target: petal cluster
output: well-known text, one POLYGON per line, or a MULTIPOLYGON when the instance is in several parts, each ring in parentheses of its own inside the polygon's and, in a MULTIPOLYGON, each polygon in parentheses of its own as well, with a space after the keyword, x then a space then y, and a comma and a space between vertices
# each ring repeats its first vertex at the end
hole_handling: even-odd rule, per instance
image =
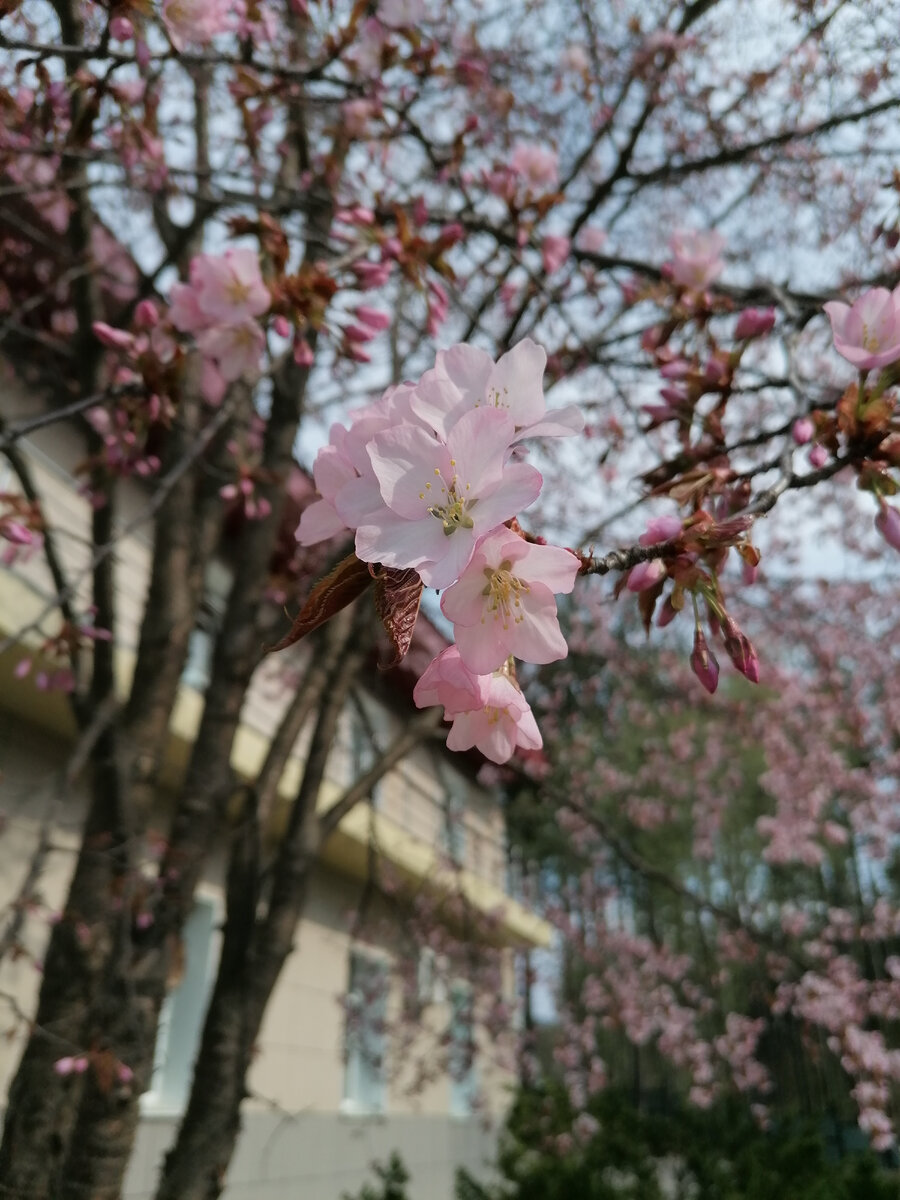
POLYGON ((536 749, 542 744, 532 713, 515 681, 513 657, 541 664, 565 657, 567 648, 559 625, 555 595, 572 591, 580 563, 573 553, 556 547, 533 544, 507 525, 536 499, 542 487, 541 473, 517 457, 516 446, 525 436, 568 436, 583 428, 583 416, 572 406, 548 415, 542 385, 546 353, 528 338, 496 361, 477 348, 459 344, 437 354, 435 366, 417 381, 390 388, 379 401, 353 414, 348 425, 335 424, 313 467, 320 498, 305 510, 296 534, 302 545, 312 545, 345 530, 354 531, 356 556, 364 562, 417 571, 425 585, 445 590, 441 608, 454 625, 456 643, 427 669, 416 690, 417 705, 443 704, 446 718, 454 722, 447 744, 456 750, 476 747, 495 762, 507 761, 517 747, 536 749))
MULTIPOLYGON (((205 361, 204 392, 209 401, 220 399, 226 384, 242 377, 246 372, 257 368, 265 345, 265 335, 256 318, 269 308, 272 299, 261 275, 258 254, 247 248, 230 248, 222 255, 199 254, 191 261, 188 284, 176 283, 172 289, 168 323, 177 331, 193 335, 205 361)), ((151 336, 151 344, 163 358, 164 343, 172 340, 164 325, 157 325, 151 336)))

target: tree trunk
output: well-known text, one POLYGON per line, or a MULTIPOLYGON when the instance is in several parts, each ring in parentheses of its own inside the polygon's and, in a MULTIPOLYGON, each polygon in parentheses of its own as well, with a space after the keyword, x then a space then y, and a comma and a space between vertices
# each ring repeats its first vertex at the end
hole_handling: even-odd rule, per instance
MULTIPOLYGON (((295 932, 305 901, 310 873, 317 860, 320 839, 316 802, 342 707, 364 660, 369 641, 360 639, 360 615, 349 626, 343 614, 329 627, 329 651, 337 651, 335 667, 323 692, 326 698, 317 720, 297 797, 276 862, 272 896, 265 918, 247 920, 247 880, 241 888, 229 887, 229 906, 220 969, 207 1016, 187 1110, 174 1145, 166 1157, 156 1200, 215 1200, 221 1193, 240 1130, 240 1104, 246 1093, 246 1077, 265 1010, 282 967, 292 948, 295 932)), ((255 914, 256 889, 250 887, 251 913, 255 914)), ((234 870, 234 855, 229 883, 242 875, 234 870)))

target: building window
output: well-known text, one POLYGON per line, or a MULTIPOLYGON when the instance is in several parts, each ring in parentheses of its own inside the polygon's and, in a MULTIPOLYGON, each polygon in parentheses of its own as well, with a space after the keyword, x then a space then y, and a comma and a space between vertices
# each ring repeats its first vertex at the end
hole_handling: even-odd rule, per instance
POLYGON ((353 951, 350 957, 349 987, 345 1001, 346 1015, 344 1095, 341 1110, 354 1114, 381 1114, 386 1110, 386 1016, 388 985, 387 965, 384 961, 353 951))
POLYGON ((450 1018, 448 1067, 450 1078, 450 1115, 461 1119, 470 1116, 474 1111, 477 1088, 475 1067, 474 1010, 473 990, 465 981, 457 981, 450 987, 450 1018))
POLYGON ((150 1088, 141 1098, 141 1106, 145 1111, 175 1114, 183 1112, 189 1096, 194 1064, 199 1045, 218 952, 220 905, 211 897, 198 897, 182 933, 184 961, 180 982, 167 995, 160 1014, 150 1088))

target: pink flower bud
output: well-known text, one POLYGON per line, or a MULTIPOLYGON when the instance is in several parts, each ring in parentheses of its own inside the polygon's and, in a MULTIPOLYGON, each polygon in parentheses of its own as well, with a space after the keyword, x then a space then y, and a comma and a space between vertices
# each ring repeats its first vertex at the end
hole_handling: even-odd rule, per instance
POLYGON ((738 320, 735 330, 735 339, 740 340, 746 340, 766 334, 774 327, 775 319, 775 312, 773 308, 762 309, 750 308, 743 311, 738 320))
POLYGON ((681 358, 677 358, 664 364, 660 369, 660 373, 664 378, 672 380, 682 379, 691 372, 692 368, 691 364, 686 360, 681 358))
POLYGON ((875 518, 875 527, 887 543, 895 549, 900 550, 900 511, 882 502, 880 510, 875 518))
POLYGON ((389 328, 391 321, 391 315, 382 311, 368 306, 362 305, 355 310, 355 314, 358 320, 363 324, 376 331, 381 331, 389 328))
POLYGON ((127 1084, 131 1082, 134 1074, 132 1069, 124 1063, 119 1063, 117 1070, 117 1078, 120 1083, 127 1084))
POLYGON ((133 25, 128 18, 121 16, 113 16, 109 23, 109 31, 112 38, 118 41, 125 42, 129 40, 133 37, 134 31, 133 25))
POLYGON ((26 527, 19 522, 12 520, 7 520, 0 527, 0 536, 11 543, 18 545, 27 546, 32 544, 35 540, 35 535, 26 527))
POLYGON ((301 338, 295 342, 293 354, 294 361, 298 366, 309 367, 313 364, 314 358, 313 352, 306 340, 301 338))
POLYGON ((669 405, 679 406, 683 404, 687 401, 688 397, 684 390, 678 387, 668 387, 661 388, 660 395, 669 405))
POLYGON ((668 541, 680 535, 682 531, 682 520, 676 516, 661 516, 650 520, 647 524, 646 531, 639 537, 639 542, 643 547, 658 543, 668 541))
POLYGON ((23 658, 16 666, 14 670, 14 677, 21 680, 29 674, 32 666, 32 660, 28 658, 23 658))
POLYGON ((143 299, 137 305, 135 311, 135 323, 140 327, 147 329, 151 329, 155 327, 159 320, 159 312, 156 305, 152 299, 143 299))
POLYGON ((281 337, 286 338, 290 336, 291 326, 285 315, 280 314, 275 316, 273 323, 273 328, 276 334, 281 337))
POLYGON ((695 632, 694 644, 690 660, 692 670, 705 689, 711 694, 715 692, 718 684, 719 670, 718 662, 708 646, 705 636, 699 628, 695 632))
POLYGON ((676 618, 678 614, 678 610, 673 607, 670 597, 667 597, 660 609, 656 622, 657 628, 664 628, 676 618))
POLYGON ((372 340, 375 335, 375 330, 370 327, 366 327, 358 325, 349 325, 344 328, 343 333, 348 342, 360 344, 366 343, 372 340))
POLYGON ((751 642, 730 617, 726 617, 723 623, 723 633, 726 651, 737 670, 751 682, 758 683, 760 676, 759 669, 760 665, 757 653, 751 642))
POLYGON ((92 327, 95 335, 103 344, 110 348, 124 350, 130 350, 133 345, 133 336, 124 330, 116 329, 103 322, 94 322, 92 327))
POLYGON ((828 459, 828 452, 824 446, 817 444, 811 448, 809 456, 810 463, 813 468, 818 469, 824 466, 828 459))
POLYGON ((792 430, 792 438, 797 445, 804 445, 811 441, 815 431, 815 426, 813 421, 806 416, 795 421, 792 430))
POLYGON ((665 564, 659 559, 639 563, 629 571, 626 587, 633 592, 639 592, 651 588, 661 581, 667 575, 665 564))

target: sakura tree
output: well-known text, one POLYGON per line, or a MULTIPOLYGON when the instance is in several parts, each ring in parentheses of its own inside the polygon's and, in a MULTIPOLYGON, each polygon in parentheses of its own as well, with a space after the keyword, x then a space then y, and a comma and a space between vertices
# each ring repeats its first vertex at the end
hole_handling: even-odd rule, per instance
MULTIPOLYGON (((354 668, 341 607, 370 589, 398 656, 407 648, 423 587, 436 588, 457 640, 420 679, 417 699, 453 720, 448 744, 501 762, 542 742, 513 661, 547 666, 565 655, 556 596, 591 604, 615 573, 653 633, 712 692, 722 651, 746 679, 790 682, 789 659, 816 629, 758 652, 737 618, 766 580, 797 569, 805 494, 859 552, 885 563, 896 550, 897 182, 892 173, 898 21, 894 3, 756 5, 738 0, 604 4, 548 2, 429 4, 427 0, 113 3, 25 0, 1 10, 0 336, 6 361, 44 408, 2 424, 0 446, 17 480, 0 507, 6 561, 41 554, 57 594, 32 629, 13 631, 7 646, 33 635, 19 673, 66 692, 80 733, 72 764, 91 780, 87 831, 64 914, 51 933, 35 1027, 10 1095, 0 1179, 10 1195, 117 1196, 134 1137, 171 955, 235 781, 228 762, 243 702, 266 648, 329 624, 327 664, 290 701, 257 797, 264 796, 330 673, 346 679, 354 668), (153 891, 153 922, 127 923, 111 899, 135 884, 169 722, 203 593, 204 570, 227 543, 234 573, 195 741, 153 891), (74 422, 87 440, 82 482, 93 508, 85 605, 42 507, 22 444, 57 421, 74 422), (140 480, 153 530, 153 563, 130 694, 117 702, 113 660, 122 622, 114 575, 123 486, 140 480), (319 498, 311 505, 295 471, 298 458, 311 467, 319 498), (51 1024, 67 1052, 39 1036, 51 1024), (64 1089, 53 1064, 71 1059, 64 1089), (300 611, 288 633, 282 605, 300 611)), ((221 1061, 201 1054, 197 1087, 162 1194, 218 1195, 236 1138, 252 1035, 221 1061), (204 1114, 200 1088, 225 1077, 221 1109, 204 1114)), ((284 886, 234 953, 266 951, 246 1028, 258 1027, 304 901, 305 880, 328 826, 312 828, 316 782, 333 727, 325 717, 282 861, 284 886)), ((732 1058, 752 1059, 752 1029, 723 1026, 732 1058)), ((689 1017, 678 1054, 716 1056, 689 1017)), ((866 1034, 875 994, 867 985, 847 1027, 866 1034)), ((795 978, 772 965, 787 1005, 799 1004, 795 978)), ((223 1019, 241 971, 219 980, 223 1019)), ((871 1062, 857 1073, 860 1086, 884 1082, 871 1062)), ((622 678, 636 670, 632 651, 618 653, 622 678)), ((230 896, 230 913, 241 912, 250 883, 230 896)), ((857 1038, 845 1053, 865 1056, 873 1041, 857 1038)), ((892 709, 865 698, 888 729, 892 709)), ((664 946, 654 970, 676 971, 664 946)))

